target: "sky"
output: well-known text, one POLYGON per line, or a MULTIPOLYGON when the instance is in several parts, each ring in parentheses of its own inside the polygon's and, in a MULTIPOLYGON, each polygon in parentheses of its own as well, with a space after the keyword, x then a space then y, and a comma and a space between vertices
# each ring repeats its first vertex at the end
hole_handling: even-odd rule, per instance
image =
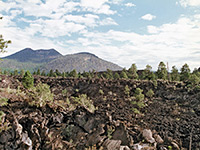
POLYGON ((7 49, 7 53, 0 53, 0 57, 7 56, 25 48, 40 49, 55 49, 64 55, 82 52, 90 52, 103 59, 110 61, 128 69, 134 62, 138 69, 143 69, 148 64, 152 66, 153 70, 157 70, 158 64, 162 61, 166 64, 168 63, 170 68, 175 65, 179 70, 186 62, 192 70, 200 67, 200 0, 0 0, 0 14, 3 18, 0 22, 0 32, 5 40, 11 40, 12 42, 7 49))

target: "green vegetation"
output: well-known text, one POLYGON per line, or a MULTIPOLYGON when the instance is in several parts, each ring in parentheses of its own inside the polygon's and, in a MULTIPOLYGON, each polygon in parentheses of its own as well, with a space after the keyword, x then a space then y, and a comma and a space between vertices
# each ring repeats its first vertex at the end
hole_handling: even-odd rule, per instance
POLYGON ((166 64, 165 66, 164 62, 160 62, 158 68, 158 69, 156 73, 159 80, 160 79, 167 80, 167 76, 168 72, 167 74, 166 64))
POLYGON ((6 106, 8 103, 8 99, 3 97, 1 98, 0 99, 0 106, 6 106))
POLYGON ((99 89, 99 93, 100 95, 104 95, 104 93, 102 89, 99 89))
MULTIPOLYGON (((11 43, 11 41, 10 40, 6 41, 4 40, 2 35, 0 35, 0 50, 1 54, 3 52, 5 52, 5 49, 9 46, 7 45, 11 43)), ((0 20, 4 18, 0 17, 0 20)))
POLYGON ((51 93, 49 85, 40 83, 35 87, 31 87, 33 88, 29 89, 28 95, 33 99, 29 101, 29 104, 32 106, 42 107, 49 103, 50 104, 52 103, 54 98, 54 94, 52 93, 51 93))
POLYGON ((184 64, 181 69, 180 78, 181 81, 187 81, 189 79, 190 75, 190 69, 188 65, 189 64, 184 64))
POLYGON ((148 92, 146 94, 147 97, 152 98, 154 95, 154 93, 152 89, 148 90, 148 92))
POLYGON ((72 104, 75 106, 82 106, 88 110, 89 112, 94 113, 94 112, 96 109, 94 105, 93 104, 92 100, 89 99, 86 94, 82 94, 77 97, 72 97, 72 104))
POLYGON ((22 79, 22 83, 24 87, 24 88, 28 89, 32 87, 33 87, 34 83, 34 79, 32 75, 29 71, 27 71, 22 79))
POLYGON ((170 76, 171 74, 171 80, 174 81, 180 81, 180 74, 178 73, 178 69, 174 66, 173 65, 172 70, 170 76))
POLYGON ((138 79, 137 69, 136 64, 132 64, 132 65, 128 70, 128 77, 131 79, 138 79))
POLYGON ((126 96, 127 95, 129 98, 130 94, 130 89, 128 85, 126 85, 125 88, 124 92, 126 96))
POLYGON ((141 101, 145 100, 144 99, 144 94, 142 94, 143 90, 139 88, 136 88, 135 93, 135 95, 134 95, 136 99, 136 100, 141 101))

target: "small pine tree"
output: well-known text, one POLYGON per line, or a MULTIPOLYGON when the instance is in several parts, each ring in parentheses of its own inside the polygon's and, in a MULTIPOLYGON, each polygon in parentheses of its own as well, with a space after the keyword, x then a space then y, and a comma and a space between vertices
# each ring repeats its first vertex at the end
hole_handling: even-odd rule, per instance
POLYGON ((25 88, 28 89, 32 87, 33 87, 34 83, 34 79, 32 75, 29 71, 26 71, 26 72, 23 78, 22 79, 22 83, 25 88))
POLYGON ((152 67, 150 65, 146 65, 146 67, 142 73, 141 78, 141 79, 146 80, 155 80, 155 78, 156 78, 154 73, 152 71, 152 67))
POLYGON ((20 72, 20 76, 23 77, 25 72, 24 72, 23 68, 20 72))
POLYGON ((166 64, 165 66, 164 62, 160 62, 158 68, 157 72, 156 72, 158 79, 162 79, 166 80, 168 76, 167 69, 166 68, 166 64))
POLYGON ((200 79, 196 74, 192 74, 192 76, 191 74, 188 80, 191 85, 194 86, 198 85, 200 83, 200 79))
POLYGON ((54 75, 54 73, 52 69, 49 71, 49 72, 48 76, 51 77, 55 76, 54 75))
POLYGON ((136 88, 135 93, 135 98, 139 101, 143 101, 144 99, 144 94, 142 94, 143 90, 139 88, 136 88))
POLYGON ((70 72, 70 77, 78 78, 78 75, 76 70, 75 69, 70 72))
POLYGON ((114 79, 119 79, 120 77, 118 73, 116 72, 114 75, 114 79))
POLYGON ((41 74, 41 76, 46 76, 46 74, 44 70, 43 70, 41 74))
POLYGON ((113 79, 113 74, 112 70, 108 69, 107 70, 108 79, 113 79))
POLYGON ((128 77, 125 69, 123 69, 120 75, 121 78, 127 79, 128 77))
POLYGON ((136 64, 131 64, 133 65, 129 68, 128 73, 128 77, 132 79, 138 79, 137 69, 136 64))
POLYGON ((190 75, 190 69, 188 65, 189 64, 184 64, 181 69, 180 78, 181 81, 187 81, 189 79, 190 75))
POLYGON ((18 74, 18 70, 14 70, 14 76, 17 76, 18 74))
POLYGON ((41 75, 40 70, 41 69, 38 69, 36 74, 39 75, 41 75))
POLYGON ((174 81, 180 81, 180 74, 178 73, 178 69, 174 66, 172 67, 171 76, 171 80, 174 81))

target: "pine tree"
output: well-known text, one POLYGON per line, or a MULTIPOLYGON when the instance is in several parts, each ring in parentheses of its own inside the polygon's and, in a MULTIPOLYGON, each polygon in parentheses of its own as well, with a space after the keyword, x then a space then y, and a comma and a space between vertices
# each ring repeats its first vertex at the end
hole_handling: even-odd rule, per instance
POLYGON ((44 70, 43 70, 41 74, 41 76, 46 76, 46 74, 44 70))
MULTIPOLYGON (((5 52, 5 49, 9 46, 7 45, 11 43, 11 41, 10 40, 6 41, 4 40, 2 35, 0 35, 0 53, 5 52)), ((0 21, 2 18, 3 17, 0 17, 0 21)))
POLYGON ((137 69, 136 64, 132 64, 128 71, 128 77, 132 79, 138 79, 137 69))
POLYGON ((20 72, 20 76, 23 77, 25 72, 24 72, 23 68, 20 72))
POLYGON ((152 67, 150 65, 146 65, 146 67, 142 73, 141 78, 141 79, 146 80, 155 80, 155 78, 156 78, 154 73, 152 71, 152 67))
POLYGON ((36 74, 38 75, 41 75, 39 67, 36 74))
POLYGON ((158 78, 161 79, 167 80, 168 75, 166 67, 167 66, 163 63, 165 62, 160 62, 158 68, 157 72, 156 73, 158 78))
POLYGON ((123 69, 120 75, 120 79, 121 78, 127 79, 128 77, 126 72, 125 69, 123 69))
POLYGON ((114 79, 119 79, 120 77, 118 73, 116 72, 114 75, 114 79))
POLYGON ((70 77, 78 78, 78 75, 75 69, 70 72, 70 77))
POLYGON ((54 73, 52 69, 49 71, 49 72, 48 76, 51 77, 55 76, 54 75, 54 73))
POLYGON ((34 79, 32 75, 29 71, 26 71, 24 77, 22 79, 22 83, 25 88, 28 89, 32 87, 33 87, 34 83, 34 79))
POLYGON ((189 64, 184 64, 181 69, 180 78, 181 81, 187 81, 189 79, 190 75, 190 69, 188 65, 189 64))
POLYGON ((17 76, 18 74, 18 70, 14 70, 14 76, 17 76))
POLYGON ((178 69, 174 66, 172 67, 171 76, 171 80, 174 81, 180 81, 180 74, 178 73, 178 69))

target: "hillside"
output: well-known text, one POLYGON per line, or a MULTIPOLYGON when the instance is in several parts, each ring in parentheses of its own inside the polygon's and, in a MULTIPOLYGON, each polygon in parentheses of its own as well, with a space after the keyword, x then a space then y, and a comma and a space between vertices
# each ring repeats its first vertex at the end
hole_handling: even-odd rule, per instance
POLYGON ((0 84, 1 106, 0 149, 39 149, 48 150, 52 149, 73 150, 138 150, 146 149, 151 150, 197 150, 200 146, 200 112, 199 91, 194 89, 187 88, 183 82, 173 82, 157 80, 157 85, 151 81, 119 80, 92 79, 82 78, 55 78, 35 76, 35 87, 42 87, 41 83, 49 85, 50 89, 54 96, 48 91, 48 88, 41 88, 37 91, 24 89, 21 82, 21 77, 15 77, 1 76, 0 84), (138 99, 136 92, 139 87, 142 91, 144 98, 138 99), (149 95, 148 92, 151 89, 155 95, 149 95))
POLYGON ((58 57, 62 56, 59 52, 54 49, 45 50, 43 49, 37 50, 33 50, 30 48, 26 48, 9 56, 2 58, 4 59, 15 60, 19 62, 26 62, 37 63, 41 63, 48 62, 58 57))
POLYGON ((53 70, 57 69, 61 72, 65 72, 70 71, 74 69, 78 71, 76 72, 81 72, 86 71, 86 72, 94 70, 97 71, 105 71, 108 69, 115 71, 116 70, 122 70, 122 68, 115 64, 104 60, 99 58, 93 54, 89 53, 78 53, 76 54, 68 55, 61 57, 58 58, 42 66, 41 69, 42 70, 48 71, 52 69, 53 70))
POLYGON ((30 48, 26 48, 22 50, 6 57, 2 58, 4 60, 0 62, 0 68, 4 70, 12 70, 10 71, 16 70, 20 70, 24 69, 25 70, 30 70, 31 72, 35 70, 36 70, 45 63, 49 62, 54 59, 58 57, 62 56, 60 53, 53 49, 46 50, 42 49, 38 50, 33 50, 30 48))
POLYGON ((99 71, 106 71, 107 69, 114 70, 119 70, 123 69, 119 66, 113 63, 104 60, 99 58, 93 54, 84 52, 82 53, 68 55, 64 56, 62 55, 57 51, 53 49, 47 50, 42 50, 44 49, 38 50, 33 50, 29 48, 26 48, 16 53, 6 57, 2 58, 4 60, 0 62, 0 68, 4 70, 11 70, 11 71, 24 69, 25 70, 29 70, 32 72, 37 70, 38 69, 44 70, 47 72, 51 70, 51 69, 55 71, 56 69, 62 72, 73 71, 71 70, 75 69, 80 72, 86 71, 90 71, 94 70, 99 71))

